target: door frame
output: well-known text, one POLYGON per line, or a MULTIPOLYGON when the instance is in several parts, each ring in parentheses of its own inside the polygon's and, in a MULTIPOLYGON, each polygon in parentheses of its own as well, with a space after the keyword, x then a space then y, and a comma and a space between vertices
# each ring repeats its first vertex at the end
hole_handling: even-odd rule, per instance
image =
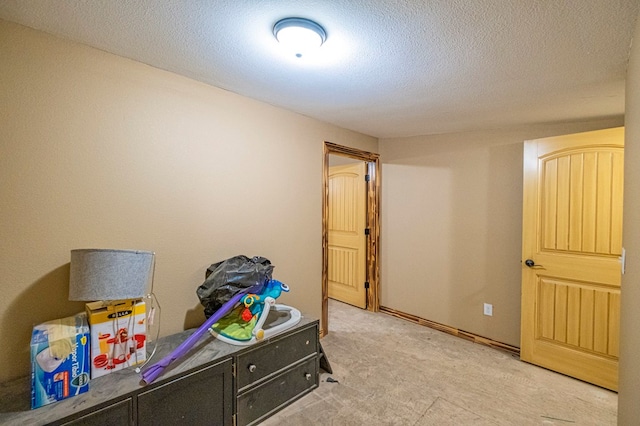
POLYGON ((325 336, 329 331, 328 308, 328 243, 329 187, 329 155, 333 154, 367 162, 367 173, 370 177, 366 187, 367 198, 366 207, 366 226, 370 231, 366 246, 365 281, 370 282, 366 297, 366 310, 378 313, 380 304, 379 299, 380 286, 379 259, 380 222, 379 218, 380 192, 380 169, 379 154, 339 145, 325 140, 324 145, 323 167, 322 238, 322 314, 320 322, 320 335, 325 336))

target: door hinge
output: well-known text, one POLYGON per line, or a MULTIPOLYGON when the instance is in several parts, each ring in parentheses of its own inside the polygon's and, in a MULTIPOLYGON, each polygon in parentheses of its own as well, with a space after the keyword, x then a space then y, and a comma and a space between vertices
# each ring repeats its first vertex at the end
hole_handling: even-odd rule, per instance
POLYGON ((369 289, 370 287, 370 283, 367 281, 365 281, 364 286, 365 289, 369 289))
POLYGON ((370 182, 370 175, 368 174, 365 175, 365 180, 366 182, 370 182))
POLYGON ((364 233, 366 235, 370 235, 370 228, 365 228, 364 233))

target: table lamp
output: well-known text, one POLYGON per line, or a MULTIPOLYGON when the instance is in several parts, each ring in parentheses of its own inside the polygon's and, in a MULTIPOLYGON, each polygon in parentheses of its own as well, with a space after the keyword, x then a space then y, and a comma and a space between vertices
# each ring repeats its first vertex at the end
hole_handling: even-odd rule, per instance
MULTIPOLYGON (((90 302, 95 301, 102 303, 102 307, 113 313, 108 316, 116 321, 124 311, 135 305, 136 301, 149 298, 146 320, 147 327, 146 332, 149 337, 149 328, 152 324, 156 306, 160 308, 159 304, 153 293, 153 279, 155 268, 155 253, 149 251, 133 250, 101 249, 76 249, 71 251, 69 294, 69 300, 90 302)), ((153 352, 148 358, 147 363, 155 352, 155 346, 153 352)), ((155 332, 159 336, 159 326, 155 332)), ((151 340, 146 337, 147 343, 151 340)))

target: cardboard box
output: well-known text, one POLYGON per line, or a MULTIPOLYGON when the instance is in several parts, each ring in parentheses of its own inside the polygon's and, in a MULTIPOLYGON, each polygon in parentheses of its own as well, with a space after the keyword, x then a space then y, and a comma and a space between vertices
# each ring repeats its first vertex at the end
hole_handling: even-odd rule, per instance
POLYGON ((124 368, 143 363, 146 358, 146 324, 145 303, 139 300, 128 300, 110 304, 102 302, 93 302, 85 304, 91 332, 91 378, 99 377, 124 368))
POLYGON ((77 395, 86 392, 89 388, 89 355, 89 329, 85 312, 74 316, 51 321, 35 326, 32 333, 31 344, 31 408, 35 408, 77 395))

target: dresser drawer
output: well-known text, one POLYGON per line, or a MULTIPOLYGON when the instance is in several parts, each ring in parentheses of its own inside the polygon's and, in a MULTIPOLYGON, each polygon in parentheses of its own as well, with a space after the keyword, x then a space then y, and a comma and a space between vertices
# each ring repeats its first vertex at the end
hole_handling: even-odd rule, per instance
POLYGON ((253 424, 266 418, 317 387, 319 374, 318 365, 318 356, 311 358, 288 370, 283 372, 239 395, 237 399, 237 425, 242 426, 253 424))
MULTIPOLYGON (((137 398, 137 426, 175 425, 224 425, 228 426, 233 424, 233 367, 231 358, 222 362, 212 365, 170 381, 162 385, 153 387, 139 394, 137 398)), ((118 423, 101 423, 105 425, 118 423)))
POLYGON ((291 334, 271 338, 268 344, 258 346, 237 356, 237 392, 242 392, 245 387, 252 385, 288 366, 295 363, 312 354, 318 354, 318 335, 317 322, 311 326, 291 334))
POLYGON ((133 415, 133 405, 132 398, 127 398, 127 399, 113 404, 80 417, 69 422, 63 423, 63 426, 86 426, 119 425, 128 425, 132 423, 133 415))

